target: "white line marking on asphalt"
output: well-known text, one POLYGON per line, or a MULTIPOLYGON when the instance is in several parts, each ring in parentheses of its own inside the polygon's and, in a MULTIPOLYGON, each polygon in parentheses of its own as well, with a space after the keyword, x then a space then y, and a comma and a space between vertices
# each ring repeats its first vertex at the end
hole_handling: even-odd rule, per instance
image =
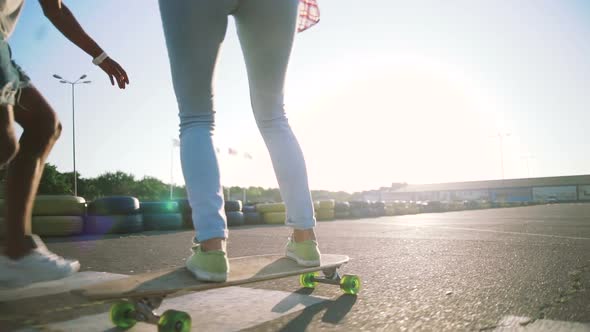
MULTIPOLYGON (((400 223, 388 223, 386 225, 397 226, 427 228, 452 229, 450 230, 463 230, 470 231, 485 232, 505 234, 530 236, 547 237, 564 239, 579 240, 590 240, 590 238, 581 237, 565 236, 547 234, 531 233, 517 232, 503 231, 482 229, 463 227, 441 226, 429 224, 427 225, 414 224, 400 223)), ((382 225, 387 223, 377 221, 373 224, 378 224, 382 225)))
POLYGON ((524 332, 528 331, 543 332, 558 332, 562 331, 573 332, 586 332, 590 331, 590 324, 585 323, 562 321, 558 321, 542 319, 533 321, 529 317, 510 316, 506 316, 498 323, 498 327, 493 331, 499 331, 503 332, 512 331, 520 331, 524 332))
MULTIPOLYGON (((427 225, 429 226, 413 225, 419 227, 427 227, 447 229, 460 230, 465 230, 483 232, 500 233, 502 234, 521 235, 529 236, 548 237, 565 239, 580 240, 590 240, 590 238, 578 237, 565 236, 545 234, 533 233, 513 232, 505 231, 491 230, 472 228, 459 227, 441 226, 437 226, 427 225)), ((413 226, 411 225, 404 225, 407 226, 413 226)))
MULTIPOLYGON (((310 306, 326 301, 326 298, 289 292, 238 287, 230 287, 198 292, 164 300, 162 306, 156 310, 160 314, 169 309, 184 311, 191 315, 193 329, 203 331, 235 331, 255 326, 291 313, 300 311, 310 306)), ((105 331, 113 328, 108 312, 99 314, 90 315, 67 321, 49 324, 42 326, 40 331, 105 331)), ((144 323, 137 323, 130 331, 154 331, 157 327, 144 323)), ((36 331, 33 329, 27 328, 18 331, 36 331)))

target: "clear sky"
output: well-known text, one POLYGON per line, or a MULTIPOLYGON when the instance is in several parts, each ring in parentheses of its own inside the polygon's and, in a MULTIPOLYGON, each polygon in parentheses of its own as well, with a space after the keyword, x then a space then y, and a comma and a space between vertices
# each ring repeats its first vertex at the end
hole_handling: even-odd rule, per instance
MULTIPOLYGON (((305 154, 312 189, 356 191, 388 186, 393 182, 423 183, 496 179, 501 178, 501 157, 498 133, 510 133, 503 143, 505 178, 590 174, 590 162, 588 128, 590 121, 590 4, 585 0, 572 1, 526 0, 458 0, 454 1, 422 0, 320 0, 321 23, 297 37, 287 80, 286 111, 305 154)), ((92 177, 107 171, 121 170, 141 177, 148 175, 170 182, 171 139, 178 136, 178 118, 158 8, 156 0, 66 1, 88 33, 129 73, 131 84, 127 90, 116 90, 86 54, 76 48, 45 19, 36 0, 28 0, 11 42, 15 60, 24 68, 57 111, 65 129, 49 160, 62 171, 72 171, 72 130, 70 89, 50 76, 55 73, 72 80, 85 73, 94 83, 76 87, 77 168, 83 177, 92 177)), ((270 161, 251 114, 244 64, 232 20, 222 50, 215 83, 217 116, 216 146, 220 147, 223 185, 277 186, 270 161), (255 157, 251 160, 226 154, 230 147, 255 157)), ((183 183, 178 151, 173 149, 174 183, 183 183)))

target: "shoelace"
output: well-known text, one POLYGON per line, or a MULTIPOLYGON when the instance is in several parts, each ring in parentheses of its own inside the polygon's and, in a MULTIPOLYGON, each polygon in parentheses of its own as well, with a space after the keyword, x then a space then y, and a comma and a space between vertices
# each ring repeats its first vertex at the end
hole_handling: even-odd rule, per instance
POLYGON ((56 265, 64 265, 66 262, 66 260, 58 255, 47 250, 37 249, 36 251, 36 255, 41 257, 41 261, 46 262, 56 263, 56 265))

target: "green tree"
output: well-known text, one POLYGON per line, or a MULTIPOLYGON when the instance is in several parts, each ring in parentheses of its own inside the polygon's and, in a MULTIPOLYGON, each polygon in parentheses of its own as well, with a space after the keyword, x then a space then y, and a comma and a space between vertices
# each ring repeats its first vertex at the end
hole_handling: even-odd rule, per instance
POLYGON ((105 194, 101 192, 95 183, 97 179, 88 179, 80 178, 78 181, 78 195, 85 198, 87 200, 93 200, 100 197, 105 196, 105 194))
POLYGON ((147 176, 135 184, 134 195, 141 201, 148 201, 165 200, 169 198, 169 186, 157 178, 147 176))
POLYGON ((73 195, 73 173, 63 174, 58 171, 56 166, 46 163, 44 167, 44 172, 39 185, 38 194, 49 195, 55 195, 64 194, 73 195))
MULTIPOLYGON (((170 186, 157 178, 147 176, 137 182, 133 175, 120 171, 104 173, 94 178, 81 178, 79 173, 77 174, 78 194, 90 201, 103 196, 120 195, 127 195, 136 197, 142 201, 167 200, 170 196, 170 186)), ((44 174, 39 185, 39 194, 57 195, 73 193, 73 172, 60 173, 55 166, 48 163, 44 167, 44 174)), ((282 201, 280 191, 276 188, 250 187, 246 189, 247 203, 278 202, 282 201)), ((313 200, 328 199, 333 199, 341 201, 349 200, 360 197, 362 193, 349 194, 344 192, 333 192, 321 190, 312 192, 313 200)), ((175 199, 187 197, 186 186, 173 186, 173 198, 175 199)), ((231 199, 243 199, 243 187, 230 187, 231 199)), ((0 191, 5 182, 6 173, 5 169, 0 169, 0 191)), ((0 198, 3 197, 4 192, 0 192, 0 198)), ((223 188, 226 195, 228 188, 223 188)))
POLYGON ((128 195, 133 196, 135 187, 135 179, 133 175, 125 173, 121 171, 115 172, 108 172, 100 175, 93 181, 96 188, 102 195, 128 195))

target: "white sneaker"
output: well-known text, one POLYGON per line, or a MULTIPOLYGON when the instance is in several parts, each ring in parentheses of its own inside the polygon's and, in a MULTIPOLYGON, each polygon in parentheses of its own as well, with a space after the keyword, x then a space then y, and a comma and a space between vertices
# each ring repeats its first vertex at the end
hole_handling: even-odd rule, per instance
POLYGON ((80 267, 80 263, 76 260, 67 260, 51 252, 37 236, 35 234, 31 237, 35 244, 35 248, 27 255, 17 260, 12 260, 5 256, 0 256, 0 287, 22 287, 33 283, 61 279, 67 277, 77 272, 80 267))

